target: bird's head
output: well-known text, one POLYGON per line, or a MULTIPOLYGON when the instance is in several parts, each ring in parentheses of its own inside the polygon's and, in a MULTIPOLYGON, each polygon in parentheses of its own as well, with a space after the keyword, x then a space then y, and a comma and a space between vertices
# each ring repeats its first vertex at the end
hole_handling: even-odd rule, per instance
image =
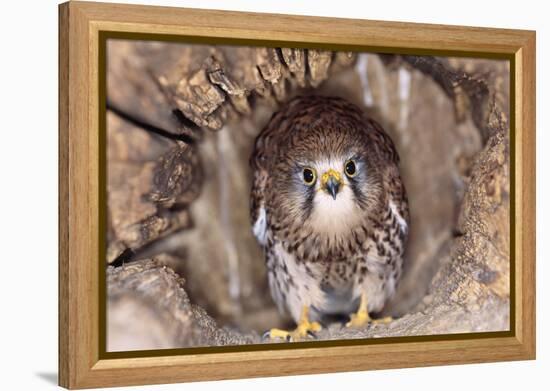
POLYGON ((375 123, 368 119, 358 107, 340 98, 316 97, 300 97, 291 101, 279 112, 273 116, 257 146, 262 148, 264 162, 259 164, 266 168, 269 184, 266 199, 271 210, 272 218, 277 224, 294 232, 300 231, 302 227, 307 228, 304 232, 325 233, 331 237, 341 237, 351 235, 350 231, 364 225, 369 216, 375 218, 382 212, 385 199, 383 179, 386 168, 395 166, 392 142, 375 123))
POLYGON ((297 203, 302 205, 304 221, 311 225, 315 230, 336 233, 352 228, 364 219, 364 211, 367 207, 369 194, 373 189, 369 188, 369 175, 367 165, 362 157, 354 154, 335 156, 322 156, 305 164, 294 175, 298 176, 294 179, 295 194, 297 203))
POLYGON ((287 164, 281 167, 282 171, 278 176, 276 188, 282 193, 284 208, 312 230, 319 233, 326 233, 332 236, 347 233, 365 221, 366 216, 379 199, 381 194, 378 171, 369 153, 374 153, 364 139, 355 136, 357 132, 348 132, 332 133, 327 131, 322 140, 310 132, 303 140, 303 147, 309 145, 310 148, 300 148, 299 153, 291 154, 284 159, 287 164))

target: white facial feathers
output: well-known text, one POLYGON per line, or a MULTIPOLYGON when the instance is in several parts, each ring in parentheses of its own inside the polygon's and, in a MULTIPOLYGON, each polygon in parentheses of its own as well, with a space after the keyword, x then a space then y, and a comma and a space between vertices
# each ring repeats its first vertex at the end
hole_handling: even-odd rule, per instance
MULTIPOLYGON (((313 208, 309 220, 315 231, 325 233, 331 236, 336 236, 347 233, 359 224, 361 213, 353 192, 349 178, 345 177, 344 166, 347 159, 332 159, 316 162, 310 166, 317 171, 317 180, 314 186, 315 196, 313 200, 313 208), (325 189, 320 179, 328 170, 333 170, 340 174, 341 182, 335 200, 325 189)), ((357 169, 364 169, 358 166, 357 169)))

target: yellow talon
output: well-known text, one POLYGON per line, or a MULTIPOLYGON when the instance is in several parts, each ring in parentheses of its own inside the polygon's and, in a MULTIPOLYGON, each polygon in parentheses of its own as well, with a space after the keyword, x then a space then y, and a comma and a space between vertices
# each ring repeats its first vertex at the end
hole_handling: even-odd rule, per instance
POLYGON ((351 314, 350 319, 350 321, 346 323, 346 327, 359 327, 363 326, 367 324, 372 320, 366 311, 358 311, 357 313, 353 314, 351 314))
POLYGON ((369 323, 376 324, 386 324, 394 320, 390 317, 386 317, 378 319, 371 319, 369 315, 367 310, 368 304, 366 293, 362 293, 359 307, 356 313, 350 315, 350 322, 346 323, 346 327, 361 327, 369 323))
POLYGON ((394 320, 393 319, 391 316, 388 316, 386 317, 372 320, 372 323, 377 324, 387 324, 394 320))
POLYGON ((291 331, 283 330, 275 328, 272 329, 267 333, 270 339, 282 339, 288 342, 295 341, 305 338, 313 332, 319 331, 322 329, 321 325, 317 322, 310 322, 308 316, 309 309, 307 306, 303 306, 302 312, 300 320, 295 330, 291 331))

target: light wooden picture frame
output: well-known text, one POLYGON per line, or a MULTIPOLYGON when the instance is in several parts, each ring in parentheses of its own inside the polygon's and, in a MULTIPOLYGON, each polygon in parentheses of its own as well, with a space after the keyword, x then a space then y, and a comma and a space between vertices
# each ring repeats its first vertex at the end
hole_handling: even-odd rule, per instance
POLYGON ((264 14, 70 1, 59 6, 59 385, 68 388, 83 388, 318 373, 535 359, 535 32, 531 31, 264 14), (186 351, 180 350, 108 354, 105 347, 105 204, 105 144, 105 69, 99 65, 105 62, 106 39, 110 36, 128 37, 132 35, 185 42, 190 37, 199 42, 237 42, 243 45, 264 42, 274 46, 284 43, 304 47, 349 48, 380 53, 477 57, 503 59, 510 62, 510 215, 510 331, 469 335, 464 334, 373 339, 365 343, 328 343, 312 347, 302 344, 256 345, 252 348, 206 348, 186 351))

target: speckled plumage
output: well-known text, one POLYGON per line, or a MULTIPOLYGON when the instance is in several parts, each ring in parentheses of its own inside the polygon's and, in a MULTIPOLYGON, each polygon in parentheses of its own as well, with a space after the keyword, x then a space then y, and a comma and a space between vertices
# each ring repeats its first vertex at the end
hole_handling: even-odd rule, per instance
POLYGON ((404 247, 407 239, 409 217, 407 197, 398 169, 399 158, 392 141, 379 124, 370 119, 356 106, 340 98, 308 96, 294 98, 275 114, 257 138, 251 160, 254 177, 251 199, 251 215, 254 233, 265 250, 269 282, 273 297, 280 310, 289 312, 293 319, 298 323, 302 306, 309 306, 311 320, 323 320, 325 316, 348 315, 357 309, 362 293, 368 295, 368 312, 378 312, 393 294, 402 271, 404 247), (331 196, 326 188, 327 173, 340 182, 336 195, 331 196), (314 184, 307 185, 304 180, 304 168, 310 168, 316 175, 314 184), (344 166, 352 160, 356 171, 354 176, 348 175, 344 166))

